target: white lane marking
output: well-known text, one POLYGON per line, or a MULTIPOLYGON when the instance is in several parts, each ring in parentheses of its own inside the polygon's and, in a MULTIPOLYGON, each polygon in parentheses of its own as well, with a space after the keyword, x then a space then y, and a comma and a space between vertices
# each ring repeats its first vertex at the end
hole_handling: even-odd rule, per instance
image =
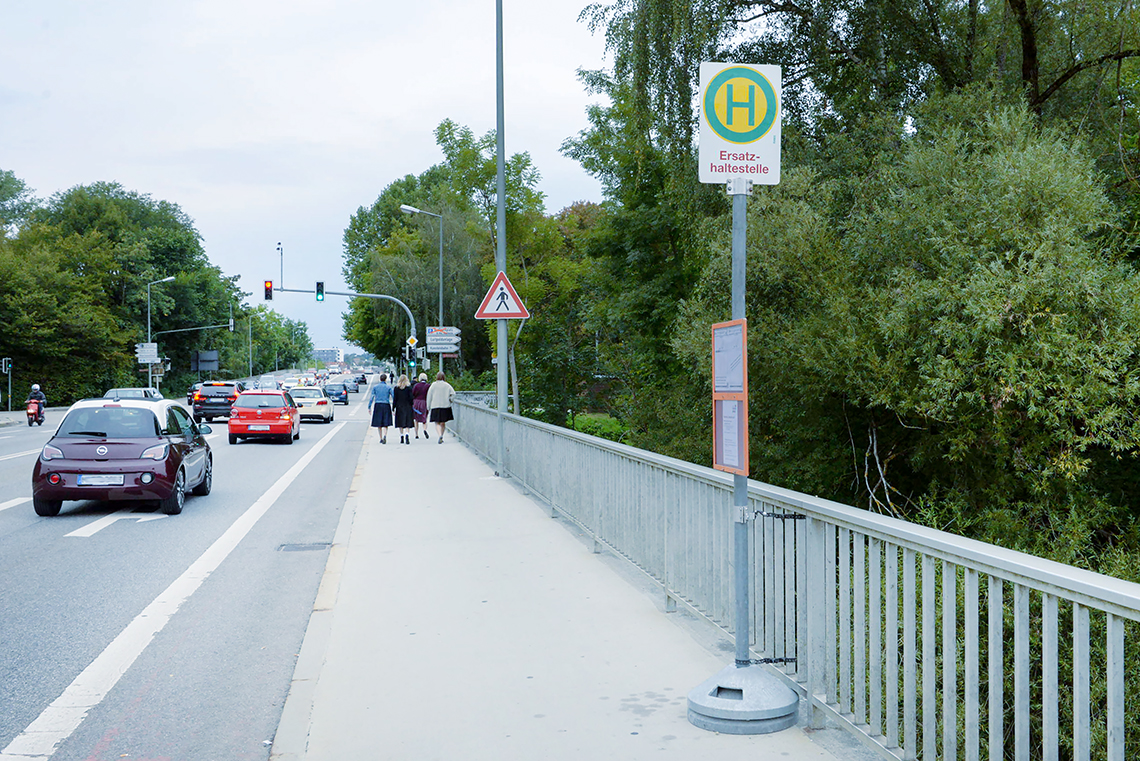
POLYGON ((65 535, 65 537, 78 537, 87 538, 119 520, 135 518, 139 523, 170 517, 164 514, 131 514, 130 508, 123 508, 65 535))
POLYGON ((0 461, 3 461, 34 454, 37 454, 42 451, 42 447, 35 449, 26 451, 2 456, 0 456, 0 461))
POLYGON ((133 620, 84 671, 80 673, 56 700, 0 753, 0 761, 27 761, 31 759, 49 759, 59 745, 79 727, 89 711, 99 704, 184 603, 219 566, 281 495, 343 427, 343 422, 329 432, 253 504, 192 565, 133 620))
POLYGON ((23 497, 9 500, 0 504, 0 511, 2 511, 31 501, 31 497, 23 497))

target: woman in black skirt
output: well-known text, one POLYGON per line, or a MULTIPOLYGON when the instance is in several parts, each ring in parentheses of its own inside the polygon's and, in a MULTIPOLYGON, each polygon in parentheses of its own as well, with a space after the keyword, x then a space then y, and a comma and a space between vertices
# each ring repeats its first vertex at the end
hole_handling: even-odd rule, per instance
POLYGON ((386 382, 387 374, 381 374, 379 382, 372 387, 369 402, 369 407, 371 411, 371 426, 379 429, 380 443, 386 445, 386 428, 392 425, 392 406, 393 390, 386 382))
POLYGON ((413 393, 407 374, 400 376, 393 393, 395 416, 395 427, 400 428, 401 443, 410 444, 410 435, 409 430, 415 426, 415 418, 413 404, 413 393))
POLYGON ((429 410, 429 420, 437 424, 439 436, 438 443, 442 444, 447 422, 453 419, 452 402, 455 395, 455 390, 450 384, 446 382, 444 373, 440 371, 436 377, 436 381, 432 383, 428 390, 427 403, 429 410))

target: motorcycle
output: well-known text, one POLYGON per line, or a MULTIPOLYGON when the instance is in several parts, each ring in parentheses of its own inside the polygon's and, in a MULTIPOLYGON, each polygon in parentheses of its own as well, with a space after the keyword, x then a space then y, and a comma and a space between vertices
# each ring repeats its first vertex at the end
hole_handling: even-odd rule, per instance
POLYGON ((34 424, 42 426, 45 418, 43 403, 38 400, 32 399, 27 401, 26 413, 29 428, 34 424))

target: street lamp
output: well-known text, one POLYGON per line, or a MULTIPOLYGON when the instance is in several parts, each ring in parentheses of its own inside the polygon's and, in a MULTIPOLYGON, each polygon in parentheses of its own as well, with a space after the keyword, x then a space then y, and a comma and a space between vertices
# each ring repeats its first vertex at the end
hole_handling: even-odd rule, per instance
POLYGON ((422 214, 439 219, 439 308, 438 325, 442 327, 444 325, 443 310, 443 240, 442 215, 425 211, 409 205, 400 205, 400 211, 406 214, 422 214))
MULTIPOLYGON (((151 343, 151 285, 169 282, 175 280, 175 276, 168 276, 168 277, 148 283, 147 288, 147 344, 151 343)), ((148 362, 148 388, 153 385, 152 365, 148 362)))

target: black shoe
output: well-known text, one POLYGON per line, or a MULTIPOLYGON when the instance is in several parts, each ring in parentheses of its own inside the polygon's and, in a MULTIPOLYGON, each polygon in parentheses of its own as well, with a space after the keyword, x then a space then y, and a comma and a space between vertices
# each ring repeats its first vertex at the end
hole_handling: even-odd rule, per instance
POLYGON ((386 437, 382 437, 381 440, 380 444, 386 444, 386 437))
POLYGON ((438 443, 441 444, 442 444, 444 439, 442 435, 439 438, 438 443))

